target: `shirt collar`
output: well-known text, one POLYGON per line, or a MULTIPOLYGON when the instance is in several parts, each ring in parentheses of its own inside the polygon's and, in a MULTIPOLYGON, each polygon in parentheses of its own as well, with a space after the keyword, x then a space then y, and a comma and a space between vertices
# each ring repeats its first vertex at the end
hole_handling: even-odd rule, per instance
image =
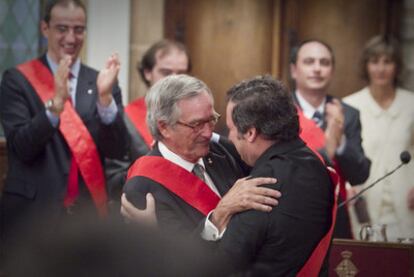
POLYGON ((297 89, 295 92, 296 97, 305 117, 310 118, 312 118, 315 112, 315 111, 319 111, 323 116, 324 113, 324 109, 326 101, 326 97, 324 98, 322 102, 316 109, 308 102, 305 99, 297 89))
MULTIPOLYGON (((193 170, 195 163, 192 163, 182 158, 175 153, 168 149, 167 146, 160 141, 158 141, 158 147, 160 152, 164 158, 168 160, 181 167, 190 172, 193 170)), ((202 158, 201 158, 196 162, 205 168, 204 165, 202 158)))
MULTIPOLYGON (((73 78, 77 79, 79 74, 80 68, 80 60, 78 57, 75 62, 72 66, 70 71, 72 75, 73 78)), ((52 58, 50 57, 48 53, 47 52, 46 57, 47 61, 52 71, 53 75, 56 73, 58 66, 58 64, 54 62, 52 58)))

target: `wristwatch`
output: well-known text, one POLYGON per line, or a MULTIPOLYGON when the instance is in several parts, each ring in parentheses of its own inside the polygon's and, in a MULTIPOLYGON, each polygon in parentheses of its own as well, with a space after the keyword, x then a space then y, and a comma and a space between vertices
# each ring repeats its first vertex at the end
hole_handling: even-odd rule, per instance
POLYGON ((53 99, 48 99, 50 100, 46 101, 45 106, 46 109, 53 113, 59 113, 59 110, 55 107, 53 99))

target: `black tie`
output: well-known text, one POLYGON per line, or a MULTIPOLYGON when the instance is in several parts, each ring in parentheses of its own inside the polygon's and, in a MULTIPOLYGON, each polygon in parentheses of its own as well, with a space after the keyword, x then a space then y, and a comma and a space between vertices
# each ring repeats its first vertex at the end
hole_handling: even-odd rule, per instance
POLYGON ((196 163, 193 168, 192 173, 202 180, 204 183, 205 181, 204 170, 203 166, 197 163, 196 163))
POLYGON ((312 119, 317 125, 317 126, 321 127, 323 123, 323 118, 322 114, 318 111, 315 111, 314 115, 313 113, 312 119))

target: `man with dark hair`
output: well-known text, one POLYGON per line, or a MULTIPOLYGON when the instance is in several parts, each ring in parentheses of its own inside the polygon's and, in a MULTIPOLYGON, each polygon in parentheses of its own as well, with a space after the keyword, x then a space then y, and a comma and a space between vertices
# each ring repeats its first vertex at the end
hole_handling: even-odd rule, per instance
MULTIPOLYGON (((129 155, 123 160, 107 160, 106 174, 108 179, 108 186, 112 197, 115 201, 119 200, 123 185, 125 181, 127 170, 131 163, 148 152, 153 142, 153 138, 145 121, 147 110, 144 97, 139 97, 127 105, 125 108, 124 120, 131 140, 129 155)), ((149 88, 159 80, 167 76, 174 74, 181 74, 190 72, 190 59, 189 54, 185 46, 181 42, 164 39, 155 43, 147 50, 138 64, 137 69, 142 79, 149 88)))
MULTIPOLYGON (((340 200, 346 200, 345 182, 347 181, 352 185, 357 185, 362 183, 368 178, 370 169, 370 161, 365 155, 361 143, 361 126, 359 118, 359 112, 355 109, 328 94, 328 88, 334 72, 334 55, 331 47, 322 41, 316 40, 308 40, 303 42, 292 51, 290 70, 295 83, 294 99, 299 108, 299 113, 304 121, 312 124, 313 128, 303 128, 302 138, 310 134, 319 141, 315 145, 313 141, 306 141, 308 145, 319 152, 327 164, 335 167, 342 177, 340 192, 340 200)), ((347 209, 339 209, 334 237, 341 238, 352 238, 352 234, 347 209)))
MULTIPOLYGON (((256 177, 272 177, 278 180, 277 184, 265 185, 278 190, 283 194, 278 205, 268 213, 252 210, 244 211, 233 216, 218 246, 229 258, 224 260, 231 265, 233 272, 243 271, 248 276, 295 276, 301 270, 320 241, 327 234, 332 222, 332 211, 334 196, 334 187, 331 182, 329 172, 321 161, 305 144, 299 137, 299 122, 296 108, 289 94, 284 86, 270 77, 261 76, 241 82, 228 91, 228 102, 226 112, 226 123, 229 130, 229 138, 234 144, 243 160, 253 168, 249 176, 256 177)), ((319 272, 321 264, 317 264, 316 272, 319 272)), ((322 255, 327 255, 325 249, 322 255)))
POLYGON ((125 153, 129 143, 122 117, 123 110, 120 90, 116 81, 120 66, 118 57, 115 53, 108 59, 104 68, 99 72, 81 63, 79 56, 85 37, 86 29, 86 12, 81 0, 56 0, 47 3, 45 16, 41 23, 41 32, 48 42, 47 53, 39 58, 20 65, 5 72, 0 87, 0 116, 7 140, 9 168, 2 197, 0 201, 0 235, 2 244, 0 250, 5 251, 5 241, 9 242, 21 232, 29 232, 40 218, 48 218, 50 224, 43 226, 44 231, 53 231, 55 226, 64 216, 80 214, 84 210, 96 212, 105 217, 107 210, 107 195, 102 161, 104 157, 121 158, 125 153))
POLYGON ((153 44, 144 54, 141 60, 137 65, 137 69, 142 79, 147 86, 150 87, 158 80, 172 74, 184 74, 190 72, 191 68, 191 63, 188 51, 185 45, 180 42, 164 39, 153 44))

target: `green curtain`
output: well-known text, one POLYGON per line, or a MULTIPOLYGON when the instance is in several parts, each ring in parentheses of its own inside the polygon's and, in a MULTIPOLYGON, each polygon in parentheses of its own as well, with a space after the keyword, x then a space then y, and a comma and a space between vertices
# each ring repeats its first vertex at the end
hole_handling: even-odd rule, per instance
MULTIPOLYGON (((6 69, 14 66, 27 60, 34 58, 39 55, 39 48, 40 40, 39 25, 41 1, 37 0, 0 0, 0 81, 1 81, 3 73, 6 69)), ((3 136, 3 132, 0 127, 0 136, 3 136)))

